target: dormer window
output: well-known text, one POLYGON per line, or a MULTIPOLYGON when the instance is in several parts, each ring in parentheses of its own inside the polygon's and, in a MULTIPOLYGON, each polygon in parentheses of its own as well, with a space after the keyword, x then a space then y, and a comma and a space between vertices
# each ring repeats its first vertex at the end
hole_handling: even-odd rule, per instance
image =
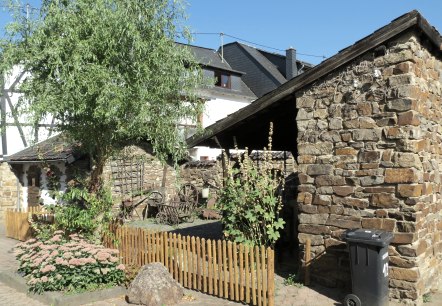
POLYGON ((215 77, 216 79, 215 86, 217 86, 225 88, 231 88, 231 76, 229 73, 221 71, 215 71, 215 77))

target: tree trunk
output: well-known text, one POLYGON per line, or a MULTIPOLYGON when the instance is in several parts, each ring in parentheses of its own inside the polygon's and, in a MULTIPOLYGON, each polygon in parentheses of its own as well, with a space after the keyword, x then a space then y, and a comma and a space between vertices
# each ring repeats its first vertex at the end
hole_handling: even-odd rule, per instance
POLYGON ((94 165, 93 163, 92 171, 90 176, 90 180, 88 188, 89 192, 94 193, 96 193, 101 189, 103 181, 102 178, 103 170, 104 172, 105 159, 101 157, 99 157, 93 160, 94 165))

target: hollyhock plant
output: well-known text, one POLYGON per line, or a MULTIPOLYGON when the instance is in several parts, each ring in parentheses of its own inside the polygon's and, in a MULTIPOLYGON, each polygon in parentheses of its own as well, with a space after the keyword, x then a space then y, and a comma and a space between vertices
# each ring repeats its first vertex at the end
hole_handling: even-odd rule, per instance
POLYGON ((124 279, 125 268, 124 265, 119 263, 119 254, 118 250, 105 248, 104 246, 95 244, 78 235, 71 235, 66 239, 64 233, 57 231, 53 237, 45 241, 40 241, 35 239, 31 239, 25 242, 17 244, 14 250, 15 255, 19 263, 19 267, 18 271, 26 278, 31 291, 38 293, 45 291, 82 290, 103 285, 117 285, 122 283, 124 279))

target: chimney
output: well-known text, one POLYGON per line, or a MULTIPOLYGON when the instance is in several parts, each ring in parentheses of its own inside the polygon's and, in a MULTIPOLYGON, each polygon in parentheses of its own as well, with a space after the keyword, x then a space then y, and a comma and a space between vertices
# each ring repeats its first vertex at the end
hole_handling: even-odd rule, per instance
POLYGON ((290 47, 290 48, 286 50, 286 79, 289 80, 297 76, 298 74, 296 59, 296 49, 295 49, 292 47, 290 47))

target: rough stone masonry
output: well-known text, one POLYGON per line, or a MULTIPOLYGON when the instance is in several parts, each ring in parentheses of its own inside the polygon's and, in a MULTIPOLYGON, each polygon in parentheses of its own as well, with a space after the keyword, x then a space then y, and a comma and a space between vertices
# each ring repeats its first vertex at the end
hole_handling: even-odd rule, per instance
POLYGON ((442 243, 440 239, 442 228, 441 172, 442 160, 442 64, 440 56, 432 54, 416 32, 411 30, 385 44, 385 53, 369 52, 296 93, 298 136, 299 187, 297 200, 299 212, 299 240, 301 248, 309 237, 312 243, 312 273, 314 278, 330 285, 348 285, 350 280, 348 256, 341 236, 345 229, 354 228, 380 229, 393 232, 395 237, 389 250, 390 260, 390 298, 411 304, 421 304, 423 294, 437 288, 442 278, 442 243))

